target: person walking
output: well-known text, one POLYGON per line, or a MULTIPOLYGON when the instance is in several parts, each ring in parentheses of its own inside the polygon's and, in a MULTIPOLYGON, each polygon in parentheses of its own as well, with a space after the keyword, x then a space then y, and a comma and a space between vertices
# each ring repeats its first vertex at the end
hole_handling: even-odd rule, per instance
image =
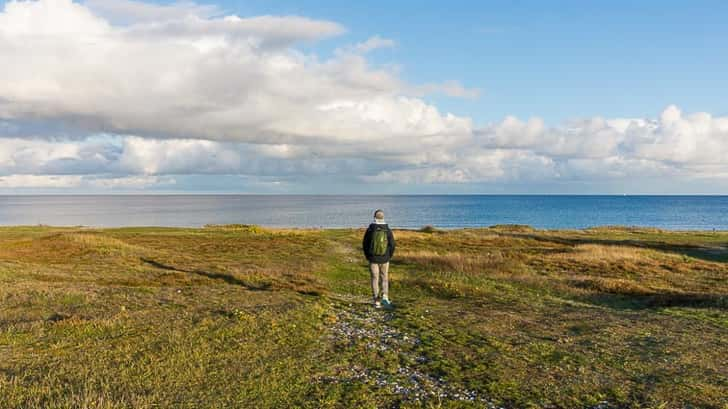
POLYGON ((363 237, 362 246, 364 254, 369 263, 374 304, 375 308, 380 308, 383 304, 388 308, 391 304, 389 297, 389 282, 388 278, 389 262, 395 251, 395 241, 393 233, 384 219, 384 213, 380 208, 374 212, 374 220, 367 229, 363 237))

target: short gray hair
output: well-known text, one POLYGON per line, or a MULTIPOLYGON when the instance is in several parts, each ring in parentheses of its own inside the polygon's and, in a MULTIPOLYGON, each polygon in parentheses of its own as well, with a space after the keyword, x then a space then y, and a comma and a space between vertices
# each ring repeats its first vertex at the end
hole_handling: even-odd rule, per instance
POLYGON ((377 209, 374 213, 374 218, 379 220, 384 219, 384 213, 381 209, 377 209))

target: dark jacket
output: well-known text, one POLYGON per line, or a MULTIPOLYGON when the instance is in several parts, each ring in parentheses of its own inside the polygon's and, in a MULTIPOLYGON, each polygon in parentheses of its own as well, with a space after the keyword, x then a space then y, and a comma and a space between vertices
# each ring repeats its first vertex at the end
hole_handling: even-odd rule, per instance
POLYGON ((390 261, 395 251, 395 240, 392 231, 387 224, 379 224, 373 223, 369 225, 363 238, 362 245, 365 256, 370 263, 386 263, 390 261), (386 254, 381 256, 378 256, 370 254, 371 242, 373 238, 373 233, 378 229, 387 229, 388 246, 386 254))

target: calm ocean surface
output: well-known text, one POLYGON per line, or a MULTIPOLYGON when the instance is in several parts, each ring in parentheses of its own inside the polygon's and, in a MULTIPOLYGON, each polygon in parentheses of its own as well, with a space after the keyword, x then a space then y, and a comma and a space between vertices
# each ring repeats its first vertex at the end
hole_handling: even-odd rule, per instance
POLYGON ((367 224, 374 209, 383 208, 393 227, 416 228, 429 224, 444 228, 487 226, 498 224, 526 224, 541 228, 578 228, 605 225, 649 226, 670 229, 728 230, 728 196, 533 196, 529 195, 497 196, 283 196, 248 195, 131 195, 127 196, 0 196, 0 225, 26 225, 45 224, 63 226, 75 225, 96 226, 201 226, 207 224, 239 223, 281 227, 352 227, 367 224))

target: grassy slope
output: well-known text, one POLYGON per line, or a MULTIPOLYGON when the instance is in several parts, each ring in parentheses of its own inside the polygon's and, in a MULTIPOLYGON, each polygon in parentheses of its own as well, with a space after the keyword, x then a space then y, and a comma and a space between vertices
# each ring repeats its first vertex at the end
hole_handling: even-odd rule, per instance
POLYGON ((616 407, 728 407, 728 294, 727 233, 690 233, 608 228, 583 231, 541 231, 512 227, 427 233, 396 231, 399 249, 392 266, 391 291, 398 307, 392 312, 373 312, 368 305, 367 273, 358 249, 361 230, 289 231, 226 227, 199 229, 132 228, 100 230, 20 227, 0 229, 0 407, 370 407, 480 407, 486 402, 459 400, 452 391, 471 391, 479 397, 507 407, 590 407, 604 401, 616 407), (442 383, 419 382, 443 397, 417 401, 397 388, 413 374, 442 383))

